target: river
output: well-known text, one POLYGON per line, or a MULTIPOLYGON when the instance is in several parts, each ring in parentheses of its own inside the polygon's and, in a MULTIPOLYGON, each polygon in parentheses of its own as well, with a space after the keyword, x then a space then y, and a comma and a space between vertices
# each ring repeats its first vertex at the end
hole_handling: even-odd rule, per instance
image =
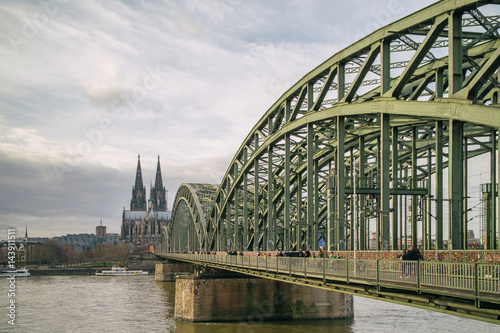
POLYGON ((354 301, 355 316, 349 319, 335 320, 279 321, 243 323, 189 323, 173 320, 175 283, 165 283, 155 282, 152 275, 144 277, 55 276, 35 276, 15 279, 15 295, 9 295, 10 283, 4 277, 0 283, 1 318, 0 332, 127 332, 232 333, 275 333, 279 332, 294 333, 311 332, 316 329, 325 332, 382 332, 386 333, 397 332, 500 332, 500 326, 483 322, 385 302, 356 297, 354 301), (15 300, 15 326, 9 324, 9 303, 15 300))

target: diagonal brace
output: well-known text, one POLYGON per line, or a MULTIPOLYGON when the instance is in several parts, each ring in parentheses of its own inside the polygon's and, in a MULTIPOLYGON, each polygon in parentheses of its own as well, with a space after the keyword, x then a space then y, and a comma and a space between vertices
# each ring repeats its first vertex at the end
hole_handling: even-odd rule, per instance
POLYGON ((338 67, 338 65, 336 65, 331 68, 327 78, 323 85, 319 95, 313 106, 310 111, 318 111, 322 104, 324 99, 332 84, 333 80, 335 77, 337 73, 338 67))
POLYGON ((380 51, 380 43, 373 44, 369 54, 366 59, 363 65, 360 69, 349 90, 345 97, 340 102, 346 102, 350 103, 354 97, 354 96, 365 77, 379 53, 380 51))
POLYGON ((489 79, 498 69, 500 65, 500 48, 498 48, 492 56, 488 60, 484 65, 477 73, 471 81, 462 89, 453 95, 454 98, 465 99, 470 99, 472 95, 486 83, 489 79))
POLYGON ((420 45, 418 49, 413 56, 410 62, 405 69, 393 87, 387 92, 382 96, 387 97, 398 97, 406 84, 420 64, 423 59, 427 54, 438 37, 446 25, 448 21, 448 15, 444 15, 437 17, 434 24, 427 35, 424 40, 420 45))

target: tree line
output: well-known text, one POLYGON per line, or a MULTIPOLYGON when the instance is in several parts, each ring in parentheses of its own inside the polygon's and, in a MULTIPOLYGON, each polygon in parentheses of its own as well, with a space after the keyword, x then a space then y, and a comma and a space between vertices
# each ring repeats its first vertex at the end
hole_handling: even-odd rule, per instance
POLYGON ((91 248, 81 251, 71 253, 63 253, 62 249, 58 242, 51 240, 47 240, 42 244, 29 245, 26 250, 26 264, 38 264, 47 265, 64 263, 71 264, 81 264, 101 262, 106 263, 115 262, 123 264, 127 263, 130 250, 129 245, 123 244, 119 244, 114 246, 109 244, 98 244, 95 248, 91 248))

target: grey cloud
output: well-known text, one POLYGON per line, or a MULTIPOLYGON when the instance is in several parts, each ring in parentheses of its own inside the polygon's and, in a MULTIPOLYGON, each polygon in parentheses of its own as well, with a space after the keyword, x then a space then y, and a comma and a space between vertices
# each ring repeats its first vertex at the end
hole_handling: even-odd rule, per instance
POLYGON ((0 152, 0 165, 2 165, 2 172, 0 176, 0 211, 4 214, 24 214, 45 217, 63 215, 100 215, 108 216, 111 205, 115 207, 120 207, 120 189, 128 179, 116 169, 95 165, 83 164, 75 169, 61 183, 53 172, 53 164, 46 160, 12 157, 0 152))
MULTIPOLYGON (((100 216, 118 232, 123 205, 128 207, 133 184, 137 153, 141 153, 145 186, 153 176, 157 154, 161 155, 164 179, 171 203, 180 182, 219 182, 236 150, 255 123, 284 91, 309 71, 344 46, 353 42, 356 27, 362 29, 374 10, 383 8, 386 2, 378 1, 362 6, 366 1, 263 1, 224 0, 218 1, 89 1, 62 4, 57 13, 15 52, 5 35, 0 40, 0 75, 3 83, 0 87, 1 118, 0 155, 0 226, 15 222, 18 227, 28 224, 33 231, 52 236, 73 232, 91 232, 100 216), (59 183, 50 163, 66 163, 69 156, 80 157, 80 162, 71 167, 59 183), (165 73, 155 87, 139 95, 149 68, 165 73), (100 121, 108 118, 114 129, 96 136, 93 143, 87 133, 98 133, 100 121), (88 153, 78 156, 78 147, 91 144, 88 153), (20 130, 18 138, 6 137, 15 130, 20 130), (138 97, 130 102, 125 100, 135 92, 138 97), (117 113, 113 105, 119 106, 122 113, 117 113)), ((5 1, 0 4, 0 31, 22 34, 23 17, 31 17, 40 10, 39 2, 5 1)), ((403 15, 432 2, 406 1, 403 15)))

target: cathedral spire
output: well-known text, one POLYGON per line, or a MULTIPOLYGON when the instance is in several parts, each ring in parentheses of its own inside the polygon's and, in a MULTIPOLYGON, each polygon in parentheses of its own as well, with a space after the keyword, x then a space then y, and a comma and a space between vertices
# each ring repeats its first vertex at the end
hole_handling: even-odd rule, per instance
POLYGON ((137 168, 136 174, 135 185, 132 190, 132 197, 131 201, 130 210, 135 211, 144 211, 147 209, 146 202, 146 190, 143 184, 142 174, 140 162, 140 155, 138 155, 138 159, 137 168))
POLYGON ((142 174, 140 162, 140 153, 138 156, 137 170, 136 173, 135 188, 142 188, 143 186, 142 174))
POLYGON ((166 211, 167 209, 166 195, 166 191, 163 185, 161 172, 160 161, 160 156, 158 156, 157 168, 154 186, 151 189, 150 197, 152 208, 157 211, 166 211))
POLYGON ((160 157, 158 154, 158 159, 157 166, 155 182, 155 188, 159 189, 163 188, 162 178, 160 164, 160 157))

